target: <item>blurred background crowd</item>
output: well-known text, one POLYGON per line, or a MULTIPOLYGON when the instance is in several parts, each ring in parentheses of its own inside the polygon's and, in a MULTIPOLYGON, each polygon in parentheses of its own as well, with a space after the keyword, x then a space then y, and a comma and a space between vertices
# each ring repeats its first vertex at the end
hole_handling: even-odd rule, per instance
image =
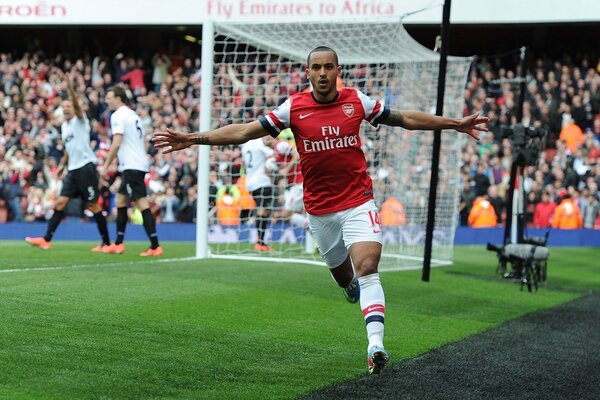
MULTIPOLYGON (((92 144, 98 155, 100 168, 110 145, 110 113, 104 101, 105 90, 118 82, 127 86, 133 107, 141 117, 148 139, 155 130, 170 128, 183 131, 198 130, 200 73, 200 59, 173 54, 156 54, 150 58, 139 58, 120 53, 110 57, 86 57, 71 59, 59 54, 51 57, 40 53, 24 53, 19 56, 0 52, 0 223, 15 221, 45 221, 51 215, 60 185, 56 170, 64 151, 59 128, 63 120, 61 102, 66 96, 66 75, 76 77, 76 89, 92 128, 92 144)), ((533 58, 523 111, 523 124, 547 132, 540 142, 541 150, 539 161, 525 168, 522 183, 527 197, 526 218, 528 226, 568 228, 600 228, 600 62, 585 56, 565 57, 558 59, 533 58)), ((478 227, 501 225, 506 218, 506 197, 513 154, 511 143, 502 132, 515 123, 518 104, 518 85, 514 80, 519 71, 511 64, 505 65, 500 58, 484 58, 472 64, 465 92, 465 114, 479 112, 491 118, 490 132, 482 134, 480 142, 464 141, 461 167, 460 224, 478 227)), ((197 151, 191 150, 165 155, 156 152, 149 143, 151 170, 146 178, 153 211, 158 222, 191 222, 195 221, 198 190, 196 185, 197 151)), ((222 64, 220 76, 227 81, 214 98, 231 98, 236 113, 255 118, 274 108, 289 95, 306 87, 306 80, 302 68, 283 71, 264 71, 258 76, 243 69, 229 70, 222 64), (266 83, 262 93, 244 93, 244 83, 259 79, 266 83), (285 72, 286 82, 276 82, 276 72, 285 72)), ((243 168, 239 146, 229 146, 211 150, 210 203, 215 206, 220 196, 230 194, 243 168)), ((112 194, 120 181, 114 170, 109 180, 103 183, 101 203, 108 215, 112 217, 112 194)), ((213 117, 215 127, 235 119, 231 112, 219 112, 219 104, 214 104, 213 117)), ((66 214, 74 218, 86 218, 81 202, 72 201, 66 214)), ((371 168, 374 181, 384 183, 391 178, 383 168, 371 168)))

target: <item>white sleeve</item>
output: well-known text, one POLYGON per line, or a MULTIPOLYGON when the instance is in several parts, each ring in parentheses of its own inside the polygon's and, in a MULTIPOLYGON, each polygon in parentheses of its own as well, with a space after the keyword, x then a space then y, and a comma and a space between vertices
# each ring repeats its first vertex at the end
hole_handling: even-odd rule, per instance
POLYGON ((111 115, 111 131, 113 135, 118 134, 124 135, 124 122, 122 116, 116 112, 111 115))
POLYGON ((260 119, 260 121, 263 126, 271 135, 271 136, 275 137, 283 130, 290 127, 290 122, 291 102, 289 98, 287 100, 266 116, 260 119))
POLYGON ((384 112, 389 113, 389 108, 387 112, 385 107, 378 101, 373 99, 361 92, 362 91, 357 90, 357 94, 360 100, 364 110, 365 114, 365 120, 371 124, 377 126, 377 120, 381 117, 384 112))

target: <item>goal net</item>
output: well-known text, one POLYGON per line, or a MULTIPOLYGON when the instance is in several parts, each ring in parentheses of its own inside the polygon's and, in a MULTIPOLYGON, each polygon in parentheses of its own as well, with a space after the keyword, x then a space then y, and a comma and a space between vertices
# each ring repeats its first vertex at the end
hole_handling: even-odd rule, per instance
MULTIPOLYGON (((290 95, 311 88, 304 72, 307 54, 318 45, 327 45, 337 51, 343 71, 338 85, 355 88, 395 109, 411 109, 434 113, 436 104, 439 55, 419 44, 410 37, 399 21, 369 22, 258 24, 215 24, 211 128, 217 128, 226 124, 248 122, 265 115, 280 104, 290 95)), ((284 131, 274 144, 275 156, 264 164, 273 183, 271 215, 267 219, 265 242, 275 251, 257 251, 256 245, 260 216, 255 212, 262 199, 253 199, 244 189, 245 162, 240 146, 212 147, 210 154, 212 196, 208 238, 210 255, 220 257, 253 257, 310 262, 323 262, 303 225, 304 212, 286 206, 286 201, 293 195, 296 167, 288 164, 294 160, 288 153, 294 145, 293 135, 284 131)), ((364 122, 360 136, 383 225, 384 251, 380 266, 382 270, 416 268, 421 267, 425 237, 433 137, 432 132, 411 131, 383 126, 376 129, 364 122)), ((432 266, 451 264, 459 194, 459 167, 462 137, 453 131, 443 131, 432 260, 432 266)), ((464 102, 463 94, 470 58, 449 57, 447 71, 444 110, 445 116, 462 117, 464 102)))

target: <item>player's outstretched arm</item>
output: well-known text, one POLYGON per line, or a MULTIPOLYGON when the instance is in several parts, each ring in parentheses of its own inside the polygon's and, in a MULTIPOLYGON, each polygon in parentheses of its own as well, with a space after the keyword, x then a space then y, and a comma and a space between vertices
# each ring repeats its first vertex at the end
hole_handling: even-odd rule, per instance
POLYGON ((186 133, 178 132, 168 129, 165 131, 158 131, 153 134, 152 142, 156 148, 162 149, 164 154, 185 149, 193 145, 216 145, 239 144, 244 143, 250 140, 259 138, 267 135, 268 133, 258 120, 245 124, 232 124, 207 132, 186 133))
POLYGON ((479 141, 478 131, 489 131, 484 125, 489 122, 489 117, 482 117, 477 113, 458 119, 437 116, 418 111, 402 111, 392 110, 380 123, 392 126, 399 126, 411 130, 425 130, 448 129, 453 129, 459 132, 465 133, 479 141))
POLYGON ((74 112, 78 119, 82 119, 83 117, 83 112, 81 107, 79 101, 78 97, 75 91, 72 83, 70 79, 69 79, 67 83, 67 88, 69 96, 70 99, 73 106, 74 112))

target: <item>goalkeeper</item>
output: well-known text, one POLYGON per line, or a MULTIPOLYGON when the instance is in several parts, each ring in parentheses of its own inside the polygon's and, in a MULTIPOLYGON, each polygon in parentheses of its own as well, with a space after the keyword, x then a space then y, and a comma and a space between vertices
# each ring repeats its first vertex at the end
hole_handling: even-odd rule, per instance
POLYGON ((378 266, 382 250, 381 219, 373 198, 373 189, 359 135, 361 123, 365 120, 374 126, 381 124, 403 127, 410 130, 454 129, 478 140, 477 130, 488 131, 483 125, 490 119, 475 114, 459 119, 446 118, 416 111, 402 111, 392 110, 354 88, 337 89, 336 82, 341 72, 336 51, 321 45, 308 54, 306 73, 314 90, 310 92, 294 94, 268 115, 250 123, 228 125, 212 131, 189 134, 168 130, 154 133, 153 142, 157 148, 162 148, 164 153, 182 150, 193 145, 215 145, 238 144, 268 135, 275 137, 284 129, 291 128, 294 134, 304 180, 304 205, 308 214, 309 224, 323 258, 336 282, 342 287, 348 300, 353 303, 360 301, 360 306, 365 319, 368 340, 367 357, 369 373, 378 374, 389 360, 389 354, 383 345, 385 301, 378 271, 378 266))

